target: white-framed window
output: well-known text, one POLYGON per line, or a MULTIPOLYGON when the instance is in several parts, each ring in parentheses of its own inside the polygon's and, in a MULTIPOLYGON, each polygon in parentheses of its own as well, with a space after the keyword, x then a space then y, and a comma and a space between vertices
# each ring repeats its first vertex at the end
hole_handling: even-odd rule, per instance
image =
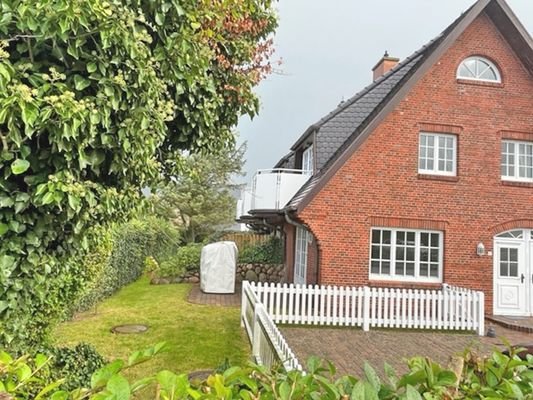
POLYGON ((369 275, 371 279, 425 282, 442 282, 443 234, 439 231, 434 231, 387 228, 371 228, 370 267, 369 275))
POLYGON ((314 166, 312 165, 314 164, 313 159, 313 144, 303 151, 302 158, 302 170, 305 174, 309 174, 312 175, 313 173, 314 166))
POLYGON ((309 232, 305 229, 298 227, 296 229, 295 263, 294 266, 294 283, 299 284, 306 284, 307 278, 307 268, 308 248, 308 244, 310 236, 309 232))
POLYGON ((501 148, 501 176, 503 180, 527 182, 533 182, 533 142, 529 142, 510 140, 503 140, 501 148))
POLYGON ((420 133, 419 144, 419 148, 418 169, 419 173, 427 174, 456 176, 457 152, 457 136, 448 134, 426 133, 420 133))
POLYGON ((481 81, 500 83, 501 81, 501 75, 496 65, 487 59, 479 56, 471 56, 462 61, 457 70, 457 79, 463 79, 481 81))

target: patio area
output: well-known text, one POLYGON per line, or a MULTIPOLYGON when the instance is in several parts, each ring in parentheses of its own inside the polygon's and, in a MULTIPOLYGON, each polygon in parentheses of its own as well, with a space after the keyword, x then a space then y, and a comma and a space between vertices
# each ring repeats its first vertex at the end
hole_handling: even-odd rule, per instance
POLYGON ((344 327, 340 328, 318 327, 299 327, 279 326, 280 330, 299 361, 304 364, 310 356, 314 355, 332 362, 336 366, 338 375, 348 374, 362 376, 364 361, 369 362, 382 377, 384 375, 383 368, 384 362, 390 364, 399 374, 408 371, 404 360, 416 356, 426 356, 446 366, 451 356, 462 353, 465 349, 469 347, 484 355, 488 354, 495 348, 504 348, 500 337, 504 337, 514 345, 529 343, 533 343, 533 334, 525 333, 507 329, 500 326, 494 326, 497 338, 481 337, 473 334, 452 332, 436 332, 409 330, 377 329, 367 332, 357 329, 344 327))

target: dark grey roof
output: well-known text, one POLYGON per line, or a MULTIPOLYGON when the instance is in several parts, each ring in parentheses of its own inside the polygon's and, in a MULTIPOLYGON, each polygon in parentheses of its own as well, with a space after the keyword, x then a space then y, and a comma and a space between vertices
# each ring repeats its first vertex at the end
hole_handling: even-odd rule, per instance
POLYGON ((324 118, 316 125, 320 126, 316 134, 316 139, 314 144, 316 147, 316 169, 320 170, 342 145, 366 119, 372 112, 387 96, 422 57, 421 53, 414 56, 412 56, 385 75, 379 78, 372 84, 341 105, 338 109, 324 118))
POLYGON ((321 176, 320 172, 339 151, 348 140, 353 140, 353 135, 375 110, 410 72, 423 57, 424 53, 434 41, 432 41, 396 66, 370 85, 339 106, 312 126, 313 130, 309 129, 297 142, 301 142, 303 137, 307 136, 312 132, 316 132, 315 146, 316 162, 316 168, 317 172, 296 194, 286 206, 289 210, 295 208, 298 204, 313 188, 318 182, 321 176))
POLYGON ((292 169, 296 168, 295 165, 295 153, 292 151, 283 157, 275 164, 274 168, 279 168, 292 169))

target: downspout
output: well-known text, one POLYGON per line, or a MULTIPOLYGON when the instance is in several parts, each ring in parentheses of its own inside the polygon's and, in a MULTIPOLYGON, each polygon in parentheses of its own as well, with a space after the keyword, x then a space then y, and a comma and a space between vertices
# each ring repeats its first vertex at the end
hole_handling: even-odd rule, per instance
POLYGON ((288 212, 290 211, 286 210, 284 212, 285 219, 288 224, 298 227, 302 229, 306 229, 305 225, 302 224, 295 221, 289 217, 288 212))
MULTIPOLYGON (((288 214, 289 210, 285 209, 284 214, 285 220, 288 224, 296 227, 297 228, 305 229, 305 226, 291 219, 288 214)), ((289 279, 288 272, 288 265, 286 265, 285 277, 286 281, 290 282, 294 282, 294 267, 295 261, 293 258, 293 268, 292 272, 293 276, 292 280, 289 279)), ((296 243, 294 242, 292 247, 296 246, 296 243)), ((293 257, 294 259, 294 254, 293 257)))

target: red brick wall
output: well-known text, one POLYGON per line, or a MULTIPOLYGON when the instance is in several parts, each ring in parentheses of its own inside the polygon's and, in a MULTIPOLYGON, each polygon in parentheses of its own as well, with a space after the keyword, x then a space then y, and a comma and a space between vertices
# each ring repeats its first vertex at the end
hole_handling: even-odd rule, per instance
POLYGON ((492 251, 494 234, 515 227, 533 228, 533 186, 503 185, 500 174, 500 148, 502 138, 533 138, 533 79, 486 15, 481 15, 472 24, 335 175, 298 217, 313 230, 320 246, 320 284, 368 285, 369 261, 369 234, 372 224, 394 227, 412 227, 442 229, 444 233, 444 282, 485 290, 488 312, 492 310, 492 283, 493 256, 477 257, 476 246, 481 240, 488 251, 492 251), (457 134, 457 177, 449 180, 440 180, 418 175, 418 143, 420 130, 443 131, 457 134), (456 70, 461 60, 471 55, 487 56, 499 66, 503 79, 501 86, 456 82, 456 70))
POLYGON ((317 244, 316 239, 313 237, 312 241, 308 244, 307 263, 307 277, 306 275, 307 284, 316 284, 318 281, 318 263, 317 244))

